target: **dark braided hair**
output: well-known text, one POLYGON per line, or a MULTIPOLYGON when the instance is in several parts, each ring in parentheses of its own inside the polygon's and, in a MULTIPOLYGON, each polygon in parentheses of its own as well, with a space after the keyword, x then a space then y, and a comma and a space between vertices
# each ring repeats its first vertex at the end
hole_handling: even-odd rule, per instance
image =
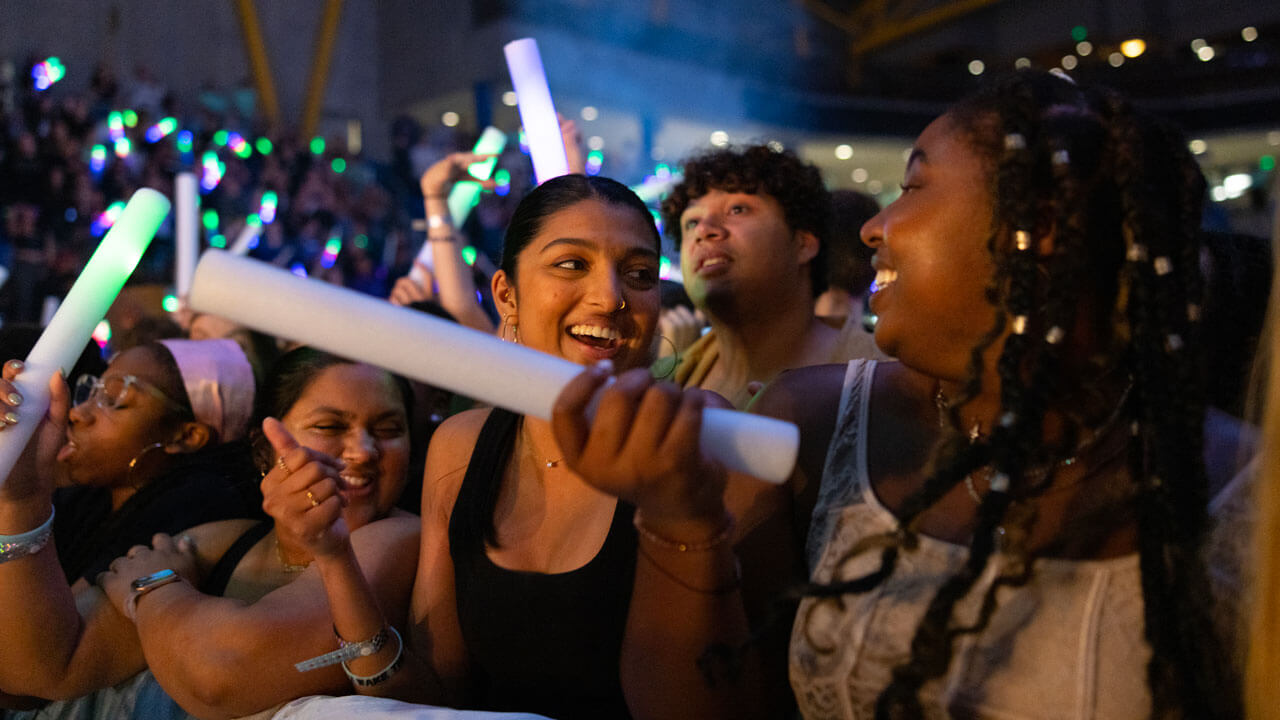
POLYGON ((969 553, 962 567, 936 590, 911 641, 909 659, 897 667, 877 703, 878 718, 921 718, 920 688, 946 673, 956 637, 983 630, 995 609, 997 588, 1027 583, 1033 572, 1024 537, 1034 518, 1034 498, 1048 488, 1061 461, 1074 454, 1083 434, 1106 416, 1133 429, 1127 446, 1130 487, 1109 511, 1131 514, 1136 519, 1147 639, 1152 651, 1148 675, 1155 718, 1210 718, 1239 716, 1239 695, 1209 622, 1203 565, 1198 552, 1207 524, 1208 485, 1202 461, 1203 388, 1195 333, 1201 290, 1198 229, 1205 183, 1180 134, 1168 124, 1139 111, 1112 91, 1084 89, 1049 73, 1026 71, 1003 77, 952 108, 946 116, 987 165, 995 213, 988 248, 996 266, 986 294, 993 307, 993 324, 971 353, 967 379, 949 409, 952 427, 933 456, 922 487, 897 510, 901 528, 895 535, 861 542, 849 555, 880 547, 880 568, 858 578, 804 588, 805 594, 826 598, 867 591, 891 577, 900 553, 912 550, 918 518, 973 471, 989 467, 992 489, 981 500, 969 553), (959 409, 982 391, 983 351, 1005 336, 997 367, 1001 409, 990 435, 975 442, 959 433, 959 409), (958 626, 954 608, 972 589, 998 548, 1014 559, 1009 570, 985 591, 973 625, 958 626), (1050 409, 1063 416, 1062 439, 1045 447, 1045 416, 1050 409))

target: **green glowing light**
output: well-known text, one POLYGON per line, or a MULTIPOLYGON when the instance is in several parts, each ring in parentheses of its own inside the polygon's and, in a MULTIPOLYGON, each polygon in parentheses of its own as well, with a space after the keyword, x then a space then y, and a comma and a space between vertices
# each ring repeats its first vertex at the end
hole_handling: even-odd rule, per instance
POLYGON ((177 149, 182 153, 189 153, 193 148, 193 139, 189 133, 180 133, 176 142, 177 149))
POLYGON ((1272 171, 1276 165, 1276 158, 1272 155, 1263 155, 1259 161, 1259 169, 1266 172, 1272 171))
POLYGON ((340 174, 346 171, 347 162, 342 158, 334 158, 331 163, 331 167, 334 172, 340 174))
POLYGON ((324 252, 331 256, 337 256, 341 250, 342 244, 341 237, 335 236, 329 239, 326 243, 324 252))
POLYGON ((202 220, 205 228, 211 231, 217 230, 219 223, 219 219, 217 211, 213 209, 204 209, 202 216, 202 220))
POLYGON ((262 155, 270 155, 273 150, 273 144, 267 137, 260 137, 255 142, 255 147, 258 153, 262 155))
POLYGON ((256 212, 247 216, 246 221, 247 224, 255 226, 261 226, 262 222, 260 217, 256 212))
POLYGON ((461 254, 465 262, 469 265, 474 265, 477 258, 477 250, 472 246, 467 246, 461 249, 461 254))
POLYGON ((661 278, 665 278, 669 277, 671 270, 671 260, 662 255, 659 262, 659 275, 661 278))
POLYGON ((123 120, 120 112, 112 111, 108 116, 108 126, 114 129, 119 129, 123 128, 123 120))
POLYGON ((213 139, 214 143, 219 146, 225 146, 228 141, 229 135, 228 131, 224 129, 225 130, 219 130, 214 134, 213 139))
POLYGON ((494 175, 495 182, 499 185, 510 185, 511 177, 509 171, 505 169, 499 169, 494 175))
POLYGON ((1088 32, 1086 27, 1082 25, 1077 25, 1071 29, 1071 36, 1076 43, 1087 40, 1088 32))
POLYGON ((247 142, 240 145, 235 151, 236 155, 243 159, 248 159, 252 154, 253 150, 251 145, 247 142))
POLYGON ((602 164, 604 159, 603 152, 596 150, 594 150, 588 153, 587 160, 588 164, 602 164))
POLYGON ((319 155, 323 154, 325 151, 326 143, 324 138, 316 135, 310 142, 310 150, 312 154, 319 155))
POLYGON ((162 306, 165 311, 170 313, 175 312, 179 309, 179 305, 178 298, 173 295, 166 295, 162 301, 162 306))
POLYGON ((226 248, 226 238, 221 234, 215 234, 209 238, 209 243, 211 247, 218 248, 226 248))
POLYGON ((97 324, 91 336, 97 341, 102 344, 108 343, 112 335, 110 325, 108 321, 104 319, 97 324))
POLYGON ((355 236, 354 243, 358 248, 362 249, 366 249, 368 245, 368 238, 365 234, 360 234, 355 236))
POLYGON ((126 126, 131 128, 136 127, 138 120, 138 115, 133 109, 127 109, 122 112, 123 121, 126 126))
POLYGON ((655 174, 658 175, 670 174, 671 170, 669 164, 661 163, 655 166, 655 174))

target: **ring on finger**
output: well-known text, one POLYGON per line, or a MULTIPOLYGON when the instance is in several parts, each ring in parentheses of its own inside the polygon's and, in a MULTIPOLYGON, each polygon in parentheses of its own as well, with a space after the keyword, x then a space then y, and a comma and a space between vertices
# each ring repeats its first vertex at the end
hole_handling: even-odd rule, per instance
POLYGON ((286 463, 283 456, 279 456, 276 463, 277 467, 284 471, 287 474, 292 474, 292 471, 286 463))
POLYGON ((307 498, 313 507, 319 506, 320 502, 315 496, 311 490, 307 490, 305 494, 307 498))

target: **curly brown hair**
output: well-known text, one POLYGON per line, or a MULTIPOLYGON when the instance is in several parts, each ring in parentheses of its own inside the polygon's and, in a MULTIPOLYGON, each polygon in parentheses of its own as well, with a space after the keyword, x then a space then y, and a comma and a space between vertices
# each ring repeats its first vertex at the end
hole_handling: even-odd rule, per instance
POLYGON ((819 252, 810 262, 810 275, 813 295, 818 297, 827 287, 827 251, 831 198, 818 168, 803 161, 791 151, 776 151, 767 145, 752 145, 744 147, 705 150, 686 159, 683 166, 684 178, 661 203, 662 224, 677 250, 681 247, 680 218, 691 202, 713 190, 769 195, 781 205, 787 225, 793 231, 803 230, 812 233, 819 241, 819 252))

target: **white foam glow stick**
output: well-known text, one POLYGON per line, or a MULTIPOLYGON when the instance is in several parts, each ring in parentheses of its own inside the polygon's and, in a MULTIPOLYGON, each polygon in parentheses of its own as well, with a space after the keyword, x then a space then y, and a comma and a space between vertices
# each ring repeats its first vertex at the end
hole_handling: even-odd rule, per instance
MULTIPOLYGON (((479 155, 494 155, 495 157, 472 164, 468 167, 468 174, 480 180, 486 180, 490 178, 496 165, 498 155, 504 150, 507 140, 506 134, 492 126, 487 126, 474 146, 472 152, 479 155)), ((479 198, 483 188, 479 183, 467 181, 455 183, 448 196, 447 205, 454 228, 461 228, 466 221, 479 198)), ((425 241, 419 251, 417 260, 429 268, 434 268, 432 242, 425 241)), ((411 278, 420 285, 426 284, 427 279, 415 264, 410 271, 411 278)))
MULTIPOLYGON (((201 257, 189 301, 196 311, 209 312, 266 333, 379 366, 426 383, 531 416, 549 419, 555 399, 564 386, 584 369, 580 365, 421 313, 326 283, 301 278, 268 264, 210 249, 201 257)), ((701 448, 729 468, 777 483, 787 479, 795 463, 799 439, 798 429, 790 423, 723 409, 705 409, 701 448)))
POLYGON ((537 182, 541 183, 569 172, 568 161, 559 124, 536 41, 532 38, 523 38, 504 45, 504 52, 516 95, 519 114, 529 147, 537 182))
POLYGON ((6 267, 0 266, 0 288, 2 288, 10 275, 10 270, 6 267))
POLYGON ((103 318, 150 243, 170 208, 170 201, 159 192, 145 188, 135 193, 92 256, 25 360, 25 369, 14 382, 25 399, 16 411, 20 421, 0 434, 0 479, 6 479, 48 408, 48 382, 57 370, 68 371, 82 353, 96 326, 103 318))
POLYGON ((262 223, 255 215, 246 220, 244 227, 238 235, 232 246, 229 248, 229 252, 236 255, 247 255, 251 248, 252 242, 261 235, 262 223))
POLYGON ((193 173, 184 172, 177 175, 175 183, 175 293, 180 301, 184 301, 190 290, 191 279, 194 274, 199 254, 198 207, 199 203, 198 184, 197 177, 193 173))

